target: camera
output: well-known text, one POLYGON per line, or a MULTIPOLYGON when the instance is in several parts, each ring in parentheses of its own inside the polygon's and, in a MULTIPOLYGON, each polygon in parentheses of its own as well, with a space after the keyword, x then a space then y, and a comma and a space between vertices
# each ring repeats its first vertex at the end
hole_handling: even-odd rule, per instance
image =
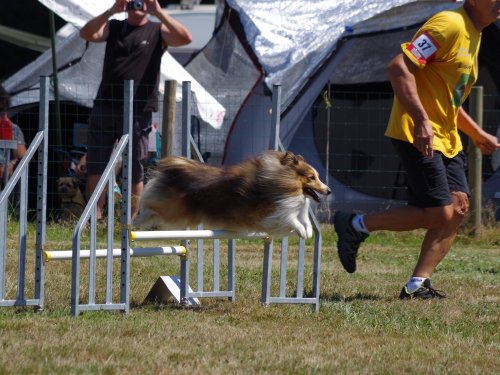
POLYGON ((131 1, 127 3, 127 5, 126 9, 129 10, 143 10, 144 6, 144 1, 142 0, 131 0, 131 1))

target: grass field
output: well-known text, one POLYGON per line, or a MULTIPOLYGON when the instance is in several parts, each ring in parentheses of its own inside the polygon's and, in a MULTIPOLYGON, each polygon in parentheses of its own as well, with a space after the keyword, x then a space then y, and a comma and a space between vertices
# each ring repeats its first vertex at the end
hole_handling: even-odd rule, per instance
MULTIPOLYGON (((359 256, 358 272, 348 275, 338 262, 333 231, 325 227, 324 234, 321 279, 321 306, 318 314, 305 305, 260 305, 263 247, 258 241, 238 241, 236 256, 236 299, 235 303, 222 299, 203 299, 201 306, 189 308, 171 304, 142 303, 158 275, 178 274, 178 260, 169 257, 133 258, 131 269, 131 292, 132 304, 130 313, 106 312, 84 313, 75 318, 70 316, 70 262, 51 262, 46 265, 45 309, 41 312, 20 308, 0 308, 0 374, 500 374, 500 227, 489 229, 478 238, 461 235, 433 277, 433 285, 447 293, 449 298, 443 301, 401 301, 397 298, 403 284, 407 281, 417 257, 421 232, 403 234, 381 233, 371 236, 363 246, 359 256)), ((70 249, 72 228, 50 226, 47 233, 47 248, 70 249)), ((15 291, 16 266, 8 263, 7 294, 15 291)), ((14 228, 9 228, 9 249, 17 240, 14 228)), ((310 269, 310 260, 307 256, 305 269, 310 269)), ((305 284, 309 288, 311 277, 306 277, 305 284)), ((32 270, 29 266, 28 273, 31 279, 32 270)))

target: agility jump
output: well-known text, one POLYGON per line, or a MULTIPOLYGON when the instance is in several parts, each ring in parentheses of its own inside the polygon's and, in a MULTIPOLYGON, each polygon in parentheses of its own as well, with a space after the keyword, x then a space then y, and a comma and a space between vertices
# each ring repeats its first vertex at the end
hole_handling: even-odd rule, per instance
MULTIPOLYGON (((305 241, 300 238, 299 243, 296 297, 285 296, 287 268, 288 242, 287 237, 283 238, 281 244, 281 252, 279 296, 271 298, 271 272, 273 239, 264 233, 252 233, 202 230, 180 231, 131 231, 130 217, 131 145, 133 81, 125 81, 124 134, 111 156, 110 161, 74 230, 72 250, 54 251, 45 251, 45 216, 46 174, 42 169, 47 167, 46 152, 41 148, 42 156, 38 159, 40 168, 39 179, 37 227, 35 300, 26 300, 24 296, 24 264, 19 265, 19 290, 16 300, 4 301, 5 269, 5 245, 0 255, 0 306, 28 306, 43 307, 45 262, 72 259, 71 311, 74 316, 85 310, 120 310, 128 313, 130 304, 130 257, 165 255, 178 255, 180 260, 180 277, 176 281, 180 292, 179 302, 186 303, 196 297, 226 297, 234 302, 235 296, 235 239, 261 239, 264 243, 263 277, 261 302, 265 305, 273 303, 298 303, 311 304, 319 311, 319 281, 321 249, 321 236, 319 225, 311 210, 310 214, 314 233, 314 254, 312 298, 303 298, 303 284, 305 241), (114 180, 114 166, 121 155, 123 162, 122 172, 123 182, 122 188, 123 196, 121 204, 121 247, 117 249, 113 246, 114 213, 112 209, 108 214, 108 245, 106 249, 96 249, 96 207, 97 199, 107 186, 108 201, 114 204, 113 186, 114 180), (213 240, 214 260, 213 291, 203 291, 203 240, 213 240), (228 291, 219 290, 219 239, 228 239, 228 291), (104 303, 96 303, 96 262, 97 258, 106 258, 106 298, 104 303), (198 288, 193 293, 189 286, 190 252, 189 243, 192 239, 198 241, 197 254, 197 272, 198 288), (80 302, 80 263, 81 259, 89 259, 88 303, 80 302), (181 240, 182 246, 139 248, 131 248, 130 243, 143 240, 167 240, 181 240), (112 302, 112 284, 113 264, 112 259, 120 256, 120 301, 116 303, 112 302), (81 249, 81 235, 90 222, 90 249, 81 249)), ((182 154, 190 158, 192 148, 196 149, 195 143, 189 133, 190 125, 190 99, 191 91, 189 82, 183 82, 182 121, 182 154)), ((279 137, 279 110, 281 89, 276 85, 273 89, 273 136, 275 148, 283 150, 279 137)), ((41 94, 40 105, 45 111, 40 111, 40 127, 48 125, 48 79, 41 80, 40 89, 41 94)), ((6 215, 2 215, 2 229, 6 223, 6 215)))
POLYGON ((44 267, 42 251, 45 245, 46 235, 46 210, 48 145, 49 81, 49 77, 40 77, 39 129, 23 158, 0 194, 0 307, 7 306, 32 306, 36 309, 42 308, 44 301, 44 267), (16 299, 6 299, 7 232, 8 208, 8 199, 14 188, 20 181, 20 191, 18 257, 18 275, 16 295, 16 299), (34 292, 32 298, 27 298, 25 289, 26 283, 26 263, 27 248, 26 239, 27 235, 28 177, 28 165, 37 153, 37 196, 35 262, 34 283, 34 292))

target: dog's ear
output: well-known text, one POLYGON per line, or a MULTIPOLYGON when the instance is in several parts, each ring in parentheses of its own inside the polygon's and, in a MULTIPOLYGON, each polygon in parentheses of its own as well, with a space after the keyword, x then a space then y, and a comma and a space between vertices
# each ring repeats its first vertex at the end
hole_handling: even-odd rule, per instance
POLYGON ((300 162, 304 162, 306 160, 300 155, 296 155, 289 151, 286 151, 286 152, 282 158, 281 160, 281 164, 290 166, 292 165, 296 165, 300 162))
POLYGON ((286 151, 282 157, 280 163, 285 166, 290 166, 298 163, 296 156, 291 152, 290 151, 286 151))
POLYGON ((74 188, 78 188, 79 186, 79 179, 77 177, 73 177, 72 180, 74 188))

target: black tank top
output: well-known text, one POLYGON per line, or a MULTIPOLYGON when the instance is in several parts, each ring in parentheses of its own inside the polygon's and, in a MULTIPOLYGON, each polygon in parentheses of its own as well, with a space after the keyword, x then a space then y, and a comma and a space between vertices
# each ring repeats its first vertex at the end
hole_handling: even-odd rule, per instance
POLYGON ((109 33, 106 46, 101 83, 95 100, 105 105, 109 104, 116 108, 122 107, 123 101, 124 80, 134 80, 134 111, 157 111, 158 105, 158 89, 160 73, 161 59, 165 50, 162 45, 161 30, 161 24, 156 22, 149 22, 141 26, 132 26, 125 21, 111 20, 109 24, 109 33))

